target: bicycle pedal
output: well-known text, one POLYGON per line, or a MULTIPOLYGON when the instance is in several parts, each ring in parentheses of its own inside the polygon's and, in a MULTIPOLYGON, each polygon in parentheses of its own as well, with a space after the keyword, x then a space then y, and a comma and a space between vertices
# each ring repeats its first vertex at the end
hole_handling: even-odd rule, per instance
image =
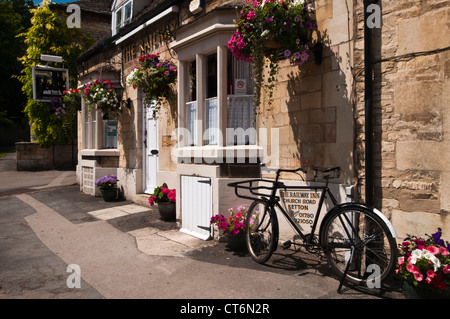
POLYGON ((282 247, 284 250, 290 248, 292 244, 291 240, 289 240, 285 242, 282 244, 282 247))

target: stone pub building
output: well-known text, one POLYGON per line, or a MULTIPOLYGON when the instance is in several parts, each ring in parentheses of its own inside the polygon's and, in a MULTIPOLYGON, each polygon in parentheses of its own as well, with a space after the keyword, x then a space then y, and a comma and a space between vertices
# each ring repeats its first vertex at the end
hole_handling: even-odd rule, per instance
POLYGON ((259 161, 273 168, 306 168, 305 181, 299 181, 298 176, 282 176, 287 184, 315 183, 311 167, 341 167, 340 177, 333 180, 332 187, 341 202, 370 200, 391 221, 400 239, 408 233, 422 236, 442 227, 445 239, 450 235, 450 171, 447 157, 450 153, 450 39, 449 35, 450 3, 446 0, 422 1, 417 0, 379 1, 368 9, 365 20, 364 0, 318 0, 308 1, 315 10, 317 36, 323 47, 317 62, 313 55, 303 66, 292 66, 286 61, 281 62, 271 107, 256 112, 253 103, 253 80, 250 64, 235 59, 226 46, 235 31, 234 19, 238 19, 242 1, 220 0, 114 0, 111 4, 111 34, 99 41, 79 58, 79 88, 93 79, 105 79, 124 89, 118 118, 103 119, 101 112, 88 109, 83 101, 79 119, 78 159, 77 174, 81 191, 98 196, 94 183, 97 178, 112 173, 118 176, 120 188, 127 199, 145 205, 155 186, 164 183, 177 190, 177 219, 183 232, 206 240, 213 235, 209 223, 211 216, 247 202, 237 198, 227 183, 260 176, 259 161), (138 64, 141 56, 156 53, 177 63, 178 74, 173 97, 163 104, 156 115, 147 107, 142 91, 126 84, 127 77, 138 64), (367 84, 371 80, 371 118, 367 117, 367 84), (247 132, 243 138, 235 134, 239 128, 247 132), (370 38, 364 36, 370 24, 370 38))

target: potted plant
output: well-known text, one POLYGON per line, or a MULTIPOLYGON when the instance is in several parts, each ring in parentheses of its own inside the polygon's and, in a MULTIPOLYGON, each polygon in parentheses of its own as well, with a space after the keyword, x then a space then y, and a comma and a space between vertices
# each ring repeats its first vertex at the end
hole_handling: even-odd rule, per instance
POLYGON ((158 205, 158 210, 160 214, 162 220, 167 221, 175 220, 176 216, 176 189, 169 189, 166 184, 164 184, 155 188, 153 193, 148 200, 150 205, 153 206, 156 202, 158 205))
POLYGON ((116 175, 110 174, 106 176, 104 176, 96 180, 95 185, 100 189, 103 199, 108 202, 111 201, 115 200, 117 197, 117 182, 118 180, 116 175))
MULTIPOLYGON (((228 245, 232 250, 240 250, 244 248, 246 244, 245 243, 246 219, 246 208, 242 205, 237 207, 237 211, 235 214, 234 208, 228 209, 229 217, 225 217, 224 215, 220 214, 215 215, 211 218, 210 223, 216 225, 223 233, 227 237, 228 245)), ((258 212, 252 218, 250 222, 250 228, 253 223, 252 222, 257 218, 258 212)))
POLYGON ((267 90, 269 97, 269 106, 272 102, 274 85, 279 68, 279 60, 287 57, 293 65, 301 65, 308 59, 312 30, 318 26, 313 17, 314 11, 304 1, 294 0, 244 0, 240 19, 235 21, 236 31, 228 43, 228 47, 237 59, 252 63, 255 80, 255 96, 254 100, 255 106, 259 106, 261 102, 261 93, 263 89, 267 90), (269 60, 269 73, 265 82, 264 73, 265 59, 269 60))
POLYGON ((173 92, 171 87, 173 83, 175 83, 177 76, 177 71, 175 63, 168 59, 159 57, 159 53, 155 54, 149 54, 139 57, 139 63, 127 77, 127 85, 131 85, 134 88, 142 88, 144 93, 144 97, 146 104, 156 112, 159 111, 164 98, 169 99, 173 92))
POLYGON ((103 115, 111 119, 115 118, 119 110, 119 100, 115 91, 115 87, 110 81, 106 80, 101 80, 97 79, 85 84, 83 92, 87 103, 89 108, 95 108, 102 111, 103 115))
POLYGON ((442 231, 438 227, 438 231, 430 236, 426 239, 410 235, 399 245, 399 258, 396 273, 402 278, 402 287, 407 298, 450 298, 449 288, 450 282, 450 257, 449 253, 450 245, 441 239, 442 231))

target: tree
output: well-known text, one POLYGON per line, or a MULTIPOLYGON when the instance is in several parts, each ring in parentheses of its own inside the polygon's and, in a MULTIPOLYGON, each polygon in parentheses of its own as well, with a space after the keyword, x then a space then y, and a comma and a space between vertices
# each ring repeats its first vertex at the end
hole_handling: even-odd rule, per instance
POLYGON ((31 15, 29 10, 34 7, 33 1, 24 0, 0 0, 0 59, 2 62, 0 76, 0 118, 12 124, 10 118, 24 118, 23 109, 27 100, 21 89, 21 84, 15 76, 20 74, 22 67, 17 58, 25 53, 26 48, 22 40, 17 37, 18 34, 29 28, 31 15))
MULTIPOLYGON (((26 46, 26 54, 20 59, 24 67, 20 79, 23 85, 22 90, 25 94, 27 98, 27 103, 25 108, 25 112, 30 120, 31 124, 31 131, 36 137, 36 141, 42 146, 47 147, 56 144, 64 144, 76 137, 76 130, 67 130, 62 120, 55 115, 55 111, 52 103, 39 102, 33 101, 32 82, 32 67, 38 64, 41 54, 45 54, 62 56, 65 63, 68 63, 70 83, 71 87, 75 87, 76 83, 76 65, 72 63, 92 42, 92 40, 83 35, 79 29, 75 28, 68 28, 65 21, 52 12, 50 8, 50 2, 45 0, 40 6, 32 10, 31 27, 25 32, 18 35, 23 38, 26 46)), ((50 62, 48 66, 54 66, 61 67, 61 65, 54 65, 50 62)))

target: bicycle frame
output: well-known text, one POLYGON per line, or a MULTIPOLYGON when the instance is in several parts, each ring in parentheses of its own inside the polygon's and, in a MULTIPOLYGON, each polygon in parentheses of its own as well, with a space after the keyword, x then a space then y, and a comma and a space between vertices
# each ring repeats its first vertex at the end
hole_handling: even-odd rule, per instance
POLYGON ((235 193, 237 197, 253 200, 263 200, 273 207, 277 207, 302 239, 304 246, 320 246, 319 243, 313 243, 313 236, 317 227, 323 204, 328 195, 334 207, 340 204, 339 203, 334 196, 328 186, 329 182, 327 177, 325 181, 325 185, 311 186, 312 185, 298 186, 287 186, 283 183, 278 181, 280 173, 283 171, 288 172, 295 172, 302 169, 295 170, 278 170, 275 180, 261 179, 256 179, 233 183, 227 185, 235 188, 235 193), (276 195, 277 191, 283 189, 290 189, 314 191, 322 191, 311 231, 309 234, 304 234, 301 230, 296 222, 286 211, 280 204, 280 198, 276 195), (242 189, 246 189, 253 195, 260 196, 258 197, 252 197, 243 195, 238 193, 238 188, 242 189), (254 186, 254 183, 260 183, 262 182, 274 184, 270 187, 266 186, 254 186), (270 195, 259 192, 261 190, 270 190, 270 195), (243 183, 248 183, 248 186, 244 186, 243 183))

